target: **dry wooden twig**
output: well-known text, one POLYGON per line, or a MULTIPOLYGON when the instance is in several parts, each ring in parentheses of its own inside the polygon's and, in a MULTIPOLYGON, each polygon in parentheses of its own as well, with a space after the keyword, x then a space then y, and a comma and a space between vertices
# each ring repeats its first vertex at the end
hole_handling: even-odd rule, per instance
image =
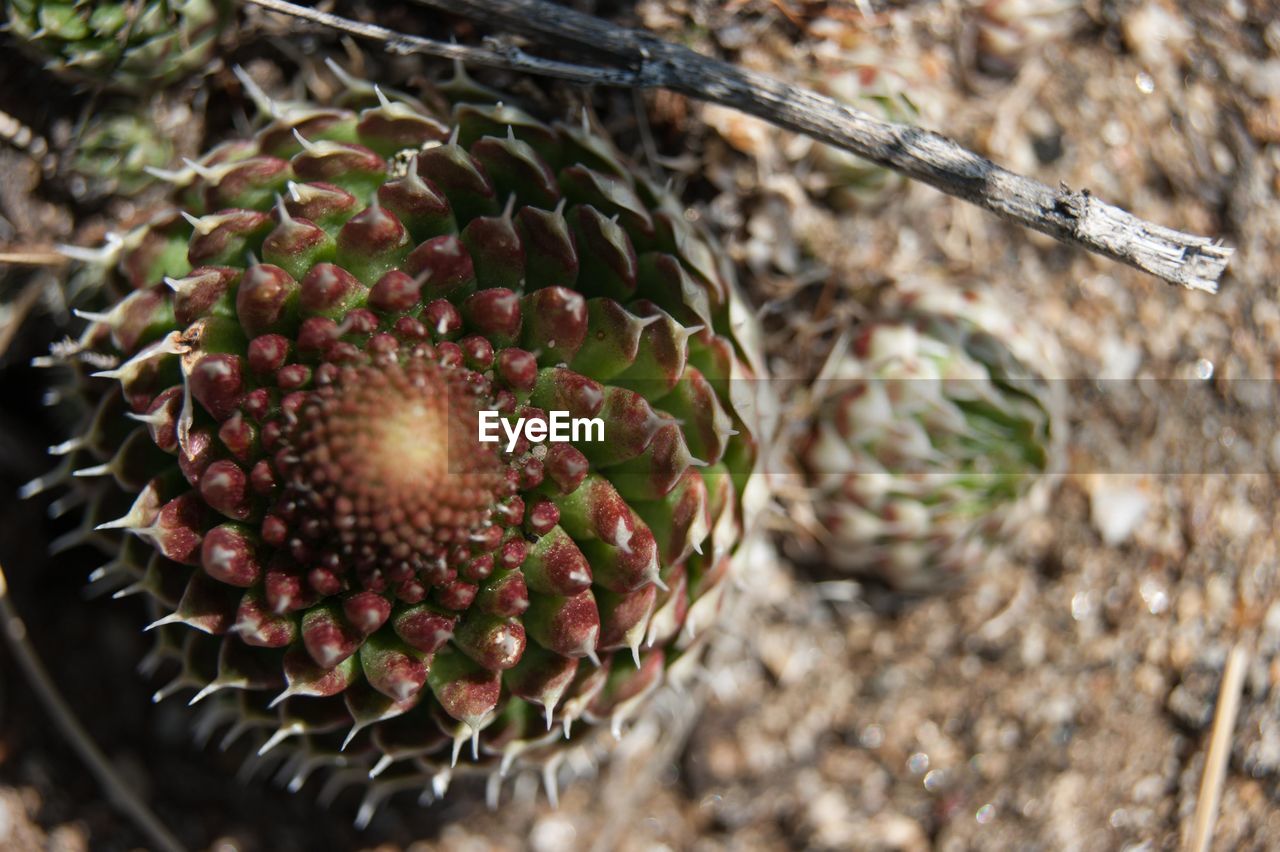
POLYGON ((1201 785, 1198 797, 1193 826, 1186 848, 1192 852, 1206 852, 1210 849, 1221 800, 1221 795, 1231 750, 1231 741, 1236 724, 1244 678, 1248 665, 1249 655, 1243 643, 1237 642, 1230 652, 1223 674, 1208 751, 1205 760, 1201 785))
POLYGON ((667 89, 690 97, 730 107, 846 150, 1066 243, 1106 256, 1186 288, 1215 292, 1233 250, 1219 241, 1149 223, 1082 190, 1055 188, 1003 168, 937 133, 912 126, 886 122, 811 91, 701 55, 645 32, 627 29, 543 0, 414 0, 419 4, 457 15, 566 51, 594 64, 571 63, 534 56, 509 41, 490 39, 483 48, 450 44, 353 21, 281 0, 248 0, 256 5, 384 43, 386 50, 399 53, 420 53, 559 78, 582 84, 667 89))

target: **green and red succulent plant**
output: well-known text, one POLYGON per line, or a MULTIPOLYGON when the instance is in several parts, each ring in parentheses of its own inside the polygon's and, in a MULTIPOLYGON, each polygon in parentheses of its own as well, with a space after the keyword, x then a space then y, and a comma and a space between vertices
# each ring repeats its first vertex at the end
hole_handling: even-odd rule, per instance
POLYGON ((717 254, 690 225, 681 207, 589 129, 541 122, 509 104, 461 102, 444 112, 358 85, 337 106, 275 105, 272 120, 252 138, 224 143, 174 174, 176 207, 112 242, 94 261, 102 280, 83 335, 58 346, 50 363, 69 365, 87 416, 83 433, 58 447, 64 464, 30 490, 71 482, 89 500, 85 523, 74 539, 100 544, 114 557, 96 578, 146 595, 155 610, 153 663, 178 672, 160 696, 187 690, 211 706, 205 718, 256 738, 259 752, 288 751, 295 785, 320 765, 375 778, 374 791, 413 785, 438 794, 456 765, 498 772, 518 763, 553 769, 566 753, 595 741, 596 722, 617 730, 655 690, 694 668, 765 487, 756 472, 770 428, 751 317, 717 254), (476 425, 482 410, 535 421, 556 410, 604 422, 601 442, 521 441, 514 448, 478 442, 476 425))

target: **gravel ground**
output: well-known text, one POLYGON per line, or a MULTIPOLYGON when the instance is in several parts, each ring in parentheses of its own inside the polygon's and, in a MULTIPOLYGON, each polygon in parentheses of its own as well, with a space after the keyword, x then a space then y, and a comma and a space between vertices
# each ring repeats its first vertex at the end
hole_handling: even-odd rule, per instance
MULTIPOLYGON (((722 237, 766 315, 777 376, 812 376, 840 327, 863 316, 894 281, 924 273, 981 281, 1058 338, 1071 397, 1072 442, 1051 506, 961 590, 912 600, 844 580, 814 580, 763 551, 742 580, 750 608, 727 628, 700 715, 683 750, 676 735, 630 741, 599 781, 564 790, 558 810, 522 794, 491 812, 466 790, 430 811, 396 798, 363 833, 350 828, 356 799, 341 796, 331 809, 235 774, 241 755, 194 747, 180 701, 153 706, 133 666, 144 650, 141 607, 82 598, 86 556, 43 557, 47 539, 66 527, 44 522, 42 504, 15 502, 12 488, 41 467, 37 451, 57 429, 38 412, 38 378, 22 367, 54 330, 38 308, 5 355, 0 423, 0 552, 36 646, 85 725, 188 845, 225 850, 308 849, 1099 849, 1180 847, 1190 830, 1222 669, 1237 642, 1250 656, 1214 849, 1275 848, 1280 829, 1280 600, 1276 575, 1280 445, 1271 427, 1280 350, 1280 308, 1274 300, 1280 257, 1280 17, 1271 3, 1088 2, 1042 18, 1001 40, 994 15, 962 3, 691 2, 644 0, 630 19, 747 66, 834 91, 906 91, 922 122, 1016 170, 1081 188, 1170 227, 1220 235, 1239 250, 1220 295, 1189 294, 1007 225, 920 185, 843 189, 813 145, 738 116, 661 94, 645 100, 656 162, 686 181, 697 211, 722 237)), ((4 655, 0 700, 0 848, 123 849, 146 845, 108 805, 4 655)), ((0 151, 0 202, 11 245, 47 245, 73 234, 63 203, 32 192, 40 173, 18 153, 0 151)), ((626 138, 636 138, 631 98, 600 96, 596 104, 626 138)), ((13 102, 16 69, 6 67, 2 107, 29 118, 34 107, 13 102)), ((8 272, 2 286, 11 294, 40 277, 8 272)))

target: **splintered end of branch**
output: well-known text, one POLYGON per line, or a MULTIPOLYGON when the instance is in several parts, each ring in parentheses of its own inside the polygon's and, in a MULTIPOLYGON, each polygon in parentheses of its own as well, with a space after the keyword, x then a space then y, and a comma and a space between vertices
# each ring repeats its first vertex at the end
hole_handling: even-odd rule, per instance
MULTIPOLYGON (((1187 288, 1213 293, 1218 291, 1220 281, 1235 250, 1219 241, 1206 240, 1200 243, 1187 245, 1181 258, 1174 263, 1174 269, 1167 275, 1152 271, 1187 288)), ((1169 232, 1185 239, 1193 236, 1174 231, 1169 232)))
POLYGON ((1072 192, 1064 188, 1060 191, 1059 202, 1064 213, 1072 219, 1072 236, 1086 247, 1129 264, 1169 282, 1193 290, 1216 293, 1234 249, 1217 240, 1176 230, 1148 222, 1096 198, 1087 191, 1072 192))

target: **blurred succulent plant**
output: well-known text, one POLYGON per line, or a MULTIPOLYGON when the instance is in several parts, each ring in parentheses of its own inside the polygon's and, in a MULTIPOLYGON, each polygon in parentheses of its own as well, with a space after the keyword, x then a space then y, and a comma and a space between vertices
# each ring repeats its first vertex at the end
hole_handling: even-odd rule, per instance
POLYGON ((994 77, 1013 77, 1028 58, 1050 42, 1067 37, 1080 23, 1083 17, 1081 0, 987 0, 974 11, 974 56, 978 69, 994 77))
POLYGON ((156 128, 150 118, 134 111, 112 110, 92 115, 70 143, 64 166, 72 183, 72 192, 79 197, 97 197, 111 194, 134 195, 156 182, 156 177, 147 169, 162 169, 170 165, 174 156, 174 147, 170 139, 156 128))
POLYGON ((172 176, 181 207, 114 241, 96 257, 105 283, 82 336, 58 348, 50 362, 70 364, 87 411, 84 432, 54 449, 65 462, 29 490, 71 482, 88 500, 84 527, 70 539, 103 545, 114 557, 96 578, 148 596, 156 612, 154 665, 175 665, 179 674, 158 695, 189 689, 210 706, 205 723, 255 737, 259 754, 289 754, 283 776, 299 787, 318 766, 339 767, 338 781, 369 782, 369 803, 405 786, 439 796, 457 764, 497 775, 513 765, 542 767, 551 786, 564 756, 596 741, 596 722, 617 731, 659 686, 693 672, 765 485, 754 473, 769 424, 759 385, 754 323, 716 252, 695 232, 672 197, 636 172, 590 129, 542 123, 513 106, 458 102, 447 115, 351 80, 339 107, 266 103, 274 118, 252 138, 225 143, 172 176), (478 441, 485 411, 545 423, 555 410, 603 422, 604 441, 522 438, 512 447, 478 441))
MULTIPOLYGON (((874 202, 905 184, 905 179, 899 174, 842 149, 820 143, 813 143, 811 161, 814 171, 810 179, 811 188, 825 196, 827 200, 841 207, 854 207, 874 202)), ((897 123, 916 124, 920 115, 919 108, 909 95, 911 84, 907 77, 889 68, 878 65, 865 65, 835 74, 822 81, 821 89, 828 95, 846 104, 883 120, 897 123)))
POLYGON ((906 287, 896 305, 865 326, 848 347, 837 351, 815 387, 814 417, 799 435, 798 458, 812 492, 826 563, 839 570, 872 575, 901 590, 925 591, 941 587, 980 563, 1026 509, 1038 504, 1056 457, 1064 428, 1060 408, 1051 346, 1030 324, 1011 320, 987 292, 919 281, 906 287))
POLYGON ((231 12, 228 0, 6 0, 9 31, 27 51, 44 60, 47 69, 116 90, 143 91, 173 83, 205 66, 213 58, 217 39, 231 12))

